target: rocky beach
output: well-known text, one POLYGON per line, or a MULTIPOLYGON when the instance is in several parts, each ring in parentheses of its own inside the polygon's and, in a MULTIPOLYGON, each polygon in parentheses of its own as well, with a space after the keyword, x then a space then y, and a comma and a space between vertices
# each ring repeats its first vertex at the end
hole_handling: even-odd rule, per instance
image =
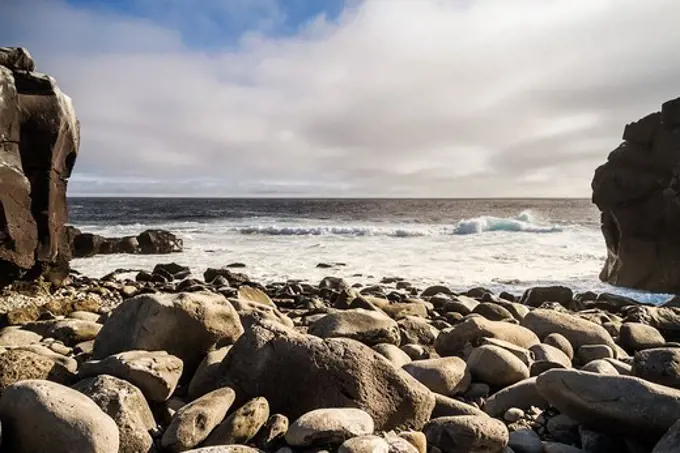
MULTIPOLYGON (((532 286, 519 293, 476 287, 461 291, 448 284, 424 286, 399 277, 381 276, 375 281, 333 275, 341 263, 317 263, 326 276, 317 283, 304 280, 262 281, 250 277, 248 263, 234 263, 196 273, 182 262, 184 243, 180 236, 157 228, 113 239, 67 226, 66 185, 78 152, 80 128, 72 105, 51 77, 35 73, 35 64, 26 49, 0 47, 0 282, 0 453, 246 453, 251 452, 304 453, 680 453, 680 302, 673 296, 658 306, 610 292, 576 290, 560 285, 532 286), (118 269, 98 279, 78 272, 68 264, 72 259, 115 254, 150 255, 159 263, 152 269, 118 269)), ((677 204, 680 100, 664 103, 661 111, 625 128, 624 142, 594 174, 594 201, 601 211, 608 256, 601 279, 645 291, 677 292, 677 204)))

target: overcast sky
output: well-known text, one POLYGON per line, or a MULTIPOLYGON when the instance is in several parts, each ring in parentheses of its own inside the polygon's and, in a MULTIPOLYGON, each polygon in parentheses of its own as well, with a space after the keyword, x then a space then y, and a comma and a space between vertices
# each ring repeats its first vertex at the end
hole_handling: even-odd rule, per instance
POLYGON ((26 45, 36 60, 38 70, 53 75, 73 101, 82 125, 82 142, 69 195, 114 194, 216 196, 431 196, 456 197, 547 196, 589 196, 593 171, 619 143, 624 124, 656 110, 663 101, 680 96, 680 0, 48 0, 3 0, 0 17, 0 45, 26 45))

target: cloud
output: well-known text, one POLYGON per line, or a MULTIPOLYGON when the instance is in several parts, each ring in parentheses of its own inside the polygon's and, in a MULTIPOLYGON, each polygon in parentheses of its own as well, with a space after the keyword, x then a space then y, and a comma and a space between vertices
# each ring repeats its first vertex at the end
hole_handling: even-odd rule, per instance
MULTIPOLYGON (((619 142, 624 124, 659 108, 661 102, 680 95, 680 27, 680 2, 670 0, 384 0, 350 1, 340 16, 315 15, 291 33, 274 33, 275 24, 285 23, 285 11, 275 0, 257 1, 265 13, 245 8, 240 1, 221 1, 232 9, 223 14, 251 25, 236 41, 197 45, 187 25, 198 24, 206 12, 187 0, 166 1, 165 20, 154 20, 154 11, 134 16, 72 6, 59 0, 10 0, 10 14, 0 17, 0 27, 10 44, 30 47, 40 70, 54 75, 73 100, 82 124, 81 152, 70 188, 71 194, 150 194, 227 196, 269 194, 325 196, 588 196, 593 170, 619 142)), ((140 9, 154 2, 137 0, 140 9)))

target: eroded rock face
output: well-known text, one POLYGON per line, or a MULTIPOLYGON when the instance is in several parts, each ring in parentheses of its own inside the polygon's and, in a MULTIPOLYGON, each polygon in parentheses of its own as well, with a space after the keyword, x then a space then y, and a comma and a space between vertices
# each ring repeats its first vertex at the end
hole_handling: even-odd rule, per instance
POLYGON ((608 256, 600 277, 604 281, 616 285, 660 292, 676 292, 680 290, 680 267, 676 266, 680 258, 680 237, 677 233, 680 220, 680 98, 663 103, 661 112, 654 113, 626 126, 623 135, 624 142, 609 155, 608 162, 596 169, 592 183, 593 201, 602 213, 602 230, 607 244, 608 256))
POLYGON ((33 71, 35 63, 25 49, 4 48, 0 49, 0 285, 21 277, 36 277, 45 273, 57 280, 67 273, 70 249, 65 238, 64 225, 67 219, 66 188, 79 148, 79 125, 70 98, 61 92, 53 78, 33 71))

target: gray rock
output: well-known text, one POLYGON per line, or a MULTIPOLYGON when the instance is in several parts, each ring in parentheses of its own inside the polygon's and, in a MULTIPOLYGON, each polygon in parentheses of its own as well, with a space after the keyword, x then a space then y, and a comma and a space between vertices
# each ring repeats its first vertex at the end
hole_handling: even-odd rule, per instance
POLYGON ((429 358, 429 354, 425 347, 421 345, 415 344, 407 344, 399 348, 413 360, 421 360, 429 358))
POLYGON ((508 446, 516 453, 542 453, 543 450, 541 440, 538 434, 531 429, 521 429, 516 431, 510 432, 508 446))
POLYGON ((273 449, 275 445, 282 441, 289 428, 289 421, 287 417, 281 414, 275 414, 271 416, 253 439, 251 443, 261 449, 269 451, 273 449))
POLYGON ((225 387, 211 392, 184 406, 176 412, 171 422, 162 437, 162 446, 170 452, 180 452, 188 450, 197 446, 207 438, 214 428, 221 423, 235 400, 235 393, 232 389, 225 387))
POLYGON ((580 438, 580 444, 582 449, 589 453, 605 453, 621 451, 626 451, 627 449, 623 439, 619 436, 614 437, 604 433, 598 432, 581 425, 578 430, 580 438))
POLYGON ((597 359, 589 362, 581 368, 581 371, 589 372, 594 373, 605 375, 613 375, 611 376, 619 375, 617 368, 605 359, 597 359))
POLYGON ((635 354, 632 369, 632 374, 643 379, 659 384, 680 389, 680 348, 653 348, 640 351, 635 354))
POLYGON ((508 445, 509 435, 508 430, 502 422, 488 417, 466 416, 458 416, 454 417, 446 417, 433 419, 426 425, 423 431, 427 438, 428 444, 437 448, 446 453, 500 453, 508 445))
POLYGON ((536 361, 545 361, 558 364, 565 368, 570 368, 572 365, 571 360, 562 350, 547 344, 538 344, 540 345, 535 345, 530 349, 533 353, 536 361))
POLYGON ((680 418, 675 424, 674 423, 655 446, 652 453, 676 453, 680 452, 680 418))
POLYGON ((499 347, 490 345, 484 345, 474 349, 467 360, 468 367, 474 379, 496 387, 506 387, 529 377, 529 370, 525 364, 512 353, 499 347))
POLYGON ((309 334, 324 338, 350 338, 361 342, 369 346, 373 346, 381 343, 400 344, 400 333, 398 324, 386 315, 380 312, 362 309, 354 309, 336 312, 327 315, 312 324, 309 329, 309 334))
POLYGON ((596 429, 613 434, 657 440, 674 424, 680 412, 680 390, 670 388, 647 382, 635 377, 601 375, 573 370, 550 370, 537 378, 537 386, 540 393, 550 404, 571 417, 596 429))
POLYGON ((497 392, 486 400, 484 407, 485 412, 493 417, 500 417, 509 409, 515 407, 526 410, 533 406, 541 408, 547 408, 548 404, 544 397, 539 393, 536 382, 537 377, 532 377, 516 383, 497 392))
POLYGON ((561 443, 557 442, 543 442, 542 445, 543 449, 543 453, 588 453, 583 450, 574 446, 561 443))
POLYGON ((574 357, 574 351, 572 345, 567 338, 562 335, 558 333, 551 333, 544 338, 543 341, 544 344, 554 347, 560 350, 572 361, 574 357))
POLYGON ((578 348, 577 353, 577 357, 580 363, 586 364, 594 360, 604 359, 609 358, 614 358, 614 352, 612 347, 603 344, 597 345, 585 345, 578 348))
POLYGON ((219 368, 220 364, 231 348, 231 346, 225 346, 225 347, 209 352, 199 365, 190 382, 188 388, 188 394, 190 398, 195 399, 207 393, 216 387, 216 382, 219 376, 219 368))
POLYGON ((453 396, 465 392, 470 384, 471 377, 468 371, 466 362, 457 357, 447 357, 443 358, 439 358, 415 361, 403 366, 403 369, 432 391, 447 396, 453 396))
POLYGON ((165 351, 181 359, 188 373, 193 373, 208 351, 215 345, 222 346, 234 343, 244 331, 235 309, 223 296, 211 293, 195 292, 172 294, 145 294, 128 299, 114 309, 96 339, 94 347, 94 359, 101 359, 117 353, 134 350, 165 351))
POLYGON ((102 360, 89 361, 82 364, 79 373, 81 377, 86 377, 106 374, 126 380, 138 387, 150 401, 159 402, 167 400, 173 393, 182 373, 182 360, 163 351, 129 351, 110 356, 102 360))
POLYGON ((303 415, 291 424, 285 436, 286 441, 290 446, 305 447, 317 445, 340 444, 351 438, 371 435, 374 431, 374 422, 370 415, 363 410, 350 408, 329 408, 314 410, 303 415))
POLYGON ((563 286, 549 286, 547 287, 535 287, 527 289, 522 296, 521 303, 532 307, 538 307, 547 302, 556 302, 566 306, 573 300, 573 293, 570 288, 563 286))
POLYGON ((77 452, 100 453, 119 453, 119 432, 115 422, 98 407, 91 399, 77 391, 53 382, 41 380, 26 380, 8 387, 0 398, 0 418, 3 423, 3 450, 21 453, 70 453, 77 452))
POLYGON ((621 327, 619 341, 621 345, 625 350, 633 352, 641 350, 663 346, 666 341, 659 331, 654 327, 640 323, 626 322, 621 327))
POLYGON ((579 422, 564 414, 559 414, 548 419, 546 426, 547 430, 551 437, 556 441, 569 444, 576 443, 580 438, 578 431, 578 427, 580 426, 579 422))
POLYGON ((374 346, 373 350, 377 352, 381 355, 387 359, 397 368, 401 368, 412 361, 408 354, 407 354, 398 347, 392 344, 386 343, 381 343, 374 346))
POLYGON ((249 401, 234 412, 211 432, 205 441, 203 446, 209 446, 239 444, 246 444, 254 437, 266 422, 268 420, 270 411, 268 402, 265 398, 259 397, 249 401))
POLYGON ((484 416, 487 414, 476 407, 458 400, 439 394, 435 394, 436 403, 432 413, 432 418, 436 418, 452 416, 471 415, 480 416, 484 416))
POLYGON ((398 370, 368 347, 350 339, 322 339, 309 335, 305 335, 277 324, 265 322, 261 325, 255 325, 236 343, 221 365, 220 372, 225 384, 235 389, 238 398, 264 396, 275 412, 283 413, 292 418, 296 418, 314 409, 326 407, 353 407, 364 410, 372 416, 378 430, 386 430, 411 427, 418 429, 429 419, 434 403, 434 397, 428 389, 403 370, 398 370))
POLYGON ((619 374, 624 375, 632 375, 632 366, 629 364, 620 360, 608 358, 609 359, 603 359, 610 364, 616 369, 619 374))
POLYGON ((443 356, 449 356, 459 354, 464 350, 466 345, 478 345, 481 338, 496 338, 516 345, 527 349, 534 345, 539 343, 538 337, 531 331, 521 326, 501 321, 490 321, 482 317, 477 316, 469 318, 452 328, 442 331, 435 341, 435 348, 438 353, 443 356))
POLYGON ((153 439, 151 434, 156 428, 156 423, 148 403, 139 389, 126 381, 107 375, 103 375, 83 380, 74 385, 74 389, 84 394, 94 401, 108 416, 112 418, 118 427, 120 442, 119 453, 134 453, 150 451, 153 445, 153 439))

